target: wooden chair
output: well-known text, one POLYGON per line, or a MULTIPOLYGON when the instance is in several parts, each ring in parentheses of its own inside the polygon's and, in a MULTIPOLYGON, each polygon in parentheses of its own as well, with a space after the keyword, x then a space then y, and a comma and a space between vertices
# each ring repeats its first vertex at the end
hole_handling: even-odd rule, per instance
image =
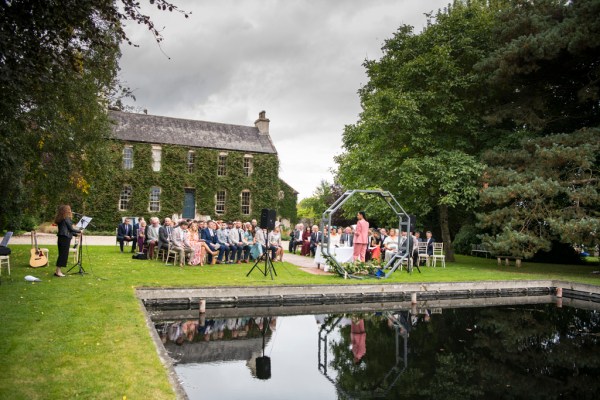
POLYGON ((431 256, 433 264, 433 267, 436 267, 437 259, 441 260, 442 266, 444 269, 445 267, 445 256, 443 247, 443 243, 439 243, 435 242, 434 244, 433 242, 433 255, 431 256))
POLYGON ((429 263, 430 257, 427 252, 427 247, 428 247, 426 242, 418 242, 417 244, 418 252, 417 265, 421 265, 422 260, 424 259, 425 261, 427 266, 429 266, 429 263))
MULTIPOLYGON (((1 282, 2 270, 3 266, 5 266, 7 270, 8 274, 8 277, 12 280, 10 268, 10 255, 8 254, 6 255, 0 255, 0 284, 1 282)), ((2 247, 6 248, 14 232, 10 231, 5 234, 5 235, 1 243, 0 242, 0 247, 2 247)))
POLYGON ((179 250, 173 250, 170 243, 169 245, 166 256, 165 265, 169 265, 169 259, 173 258, 173 266, 176 266, 179 260, 179 250))
POLYGON ((6 267, 8 273, 8 277, 12 280, 10 268, 10 255, 4 255, 0 256, 0 281, 1 283, 2 269, 4 267, 6 267))

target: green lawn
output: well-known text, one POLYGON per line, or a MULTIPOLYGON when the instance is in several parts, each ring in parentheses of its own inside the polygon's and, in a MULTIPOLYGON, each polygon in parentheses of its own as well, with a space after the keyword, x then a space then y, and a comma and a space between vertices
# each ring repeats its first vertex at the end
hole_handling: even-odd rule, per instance
MULTIPOLYGON (((306 273, 287 263, 275 263, 278 276, 274 281, 255 272, 249 277, 245 276, 251 265, 246 264, 179 268, 152 261, 132 260, 129 253, 121 254, 116 247, 92 246, 84 249, 84 266, 89 274, 84 276, 75 275, 60 279, 53 277, 54 267, 35 269, 28 268, 29 246, 12 246, 12 282, 3 275, 0 291, 0 398, 13 399, 84 398, 105 399, 171 399, 175 397, 148 333, 142 311, 134 294, 134 287, 177 286, 319 284, 357 284, 365 281, 343 279, 335 276, 319 276, 306 273), (24 281, 25 274, 40 277, 44 282, 31 284, 24 281)), ((523 267, 497 267, 496 260, 459 256, 457 263, 449 263, 445 269, 422 268, 423 274, 398 272, 388 280, 367 280, 370 283, 504 280, 535 279, 560 279, 600 285, 600 276, 592 273, 598 266, 572 266, 524 263, 523 267)), ((56 246, 49 246, 53 266, 57 252, 56 246)))

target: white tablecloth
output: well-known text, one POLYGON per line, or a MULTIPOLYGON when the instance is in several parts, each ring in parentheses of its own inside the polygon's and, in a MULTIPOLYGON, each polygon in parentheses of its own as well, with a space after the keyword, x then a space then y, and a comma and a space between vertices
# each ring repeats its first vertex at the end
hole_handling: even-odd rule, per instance
MULTIPOLYGON (((353 260, 353 247, 333 247, 329 250, 334 256, 334 257, 338 263, 342 263, 349 262, 353 260)), ((314 263, 318 265, 324 265, 324 269, 328 271, 329 267, 326 263, 325 259, 321 253, 321 249, 322 248, 318 247, 316 253, 315 260, 314 258, 314 263)))

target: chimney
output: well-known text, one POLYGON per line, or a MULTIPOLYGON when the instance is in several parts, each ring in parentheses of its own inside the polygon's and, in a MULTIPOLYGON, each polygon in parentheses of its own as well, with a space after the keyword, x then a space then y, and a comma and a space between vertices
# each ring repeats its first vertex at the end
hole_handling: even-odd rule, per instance
POLYGON ((259 134, 268 134, 269 132, 269 124, 270 120, 266 118, 266 113, 264 110, 259 113, 259 118, 255 121, 255 125, 258 129, 259 130, 259 134))

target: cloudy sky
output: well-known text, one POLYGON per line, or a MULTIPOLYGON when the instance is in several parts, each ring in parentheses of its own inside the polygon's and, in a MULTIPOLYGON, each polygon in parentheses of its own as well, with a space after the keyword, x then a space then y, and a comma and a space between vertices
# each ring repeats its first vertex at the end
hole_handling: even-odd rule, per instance
POLYGON ((367 80, 362 64, 365 59, 378 59, 381 55, 381 45, 403 24, 413 25, 418 33, 426 22, 425 14, 446 5, 449 0, 286 0, 173 0, 180 8, 193 13, 188 20, 178 13, 158 12, 151 8, 147 10, 165 37, 159 48, 147 30, 135 23, 125 27, 130 39, 140 47, 122 46, 121 79, 134 91, 137 101, 127 103, 150 114, 252 126, 261 110, 265 110, 270 121, 270 134, 280 156, 280 177, 299 192, 299 199, 311 196, 321 180, 333 181, 334 155, 341 153, 341 141, 344 125, 357 123, 360 107, 357 91, 367 80))

